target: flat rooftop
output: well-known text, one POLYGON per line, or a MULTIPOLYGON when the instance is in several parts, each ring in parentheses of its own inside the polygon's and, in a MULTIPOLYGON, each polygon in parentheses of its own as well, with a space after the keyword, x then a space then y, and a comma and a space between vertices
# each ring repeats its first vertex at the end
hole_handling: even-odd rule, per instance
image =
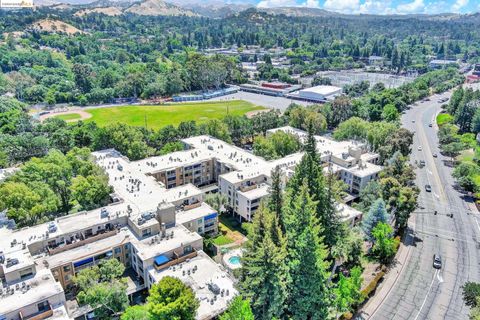
MULTIPOLYGON (((360 148, 365 148, 365 144, 361 142, 352 140, 337 141, 332 138, 325 136, 315 135, 314 137, 316 141, 317 152, 319 153, 322 158, 328 157, 330 155, 336 155, 340 156, 344 153, 348 153, 349 149, 360 148)), ((269 133, 274 133, 278 131, 282 131, 286 133, 292 134, 298 137, 303 144, 307 141, 308 133, 302 130, 294 128, 290 126, 285 126, 266 131, 269 133)))
POLYGON ((138 250, 137 255, 144 261, 177 249, 185 245, 200 241, 203 239, 197 232, 192 232, 182 225, 177 225, 177 226, 167 229, 166 232, 170 239, 162 239, 159 235, 141 239, 133 238, 130 243, 138 250))
POLYGON ((362 212, 352 207, 342 203, 336 203, 336 208, 337 212, 340 217, 341 221, 348 221, 363 214, 362 212))
POLYGON ((245 192, 239 191, 238 192, 239 195, 241 195, 249 200, 253 200, 267 196, 269 193, 270 186, 266 184, 262 184, 255 188, 245 192))
MULTIPOLYGON (((12 230, 5 228, 0 228, 0 246, 6 255, 16 252, 23 251, 28 252, 28 245, 62 236, 70 235, 94 226, 110 222, 113 224, 123 217, 126 224, 127 210, 127 204, 123 203, 119 203, 104 207, 108 210, 108 215, 101 216, 101 208, 60 217, 52 221, 41 224, 35 226, 12 230), (49 233, 49 224, 53 222, 56 227, 56 231, 49 233), (23 248, 24 243, 27 248, 23 248)), ((131 214, 138 214, 138 211, 131 214)))
MULTIPOLYGON (((0 295, 0 314, 4 315, 18 310, 28 305, 37 303, 59 294, 63 294, 63 289, 60 283, 55 281, 50 270, 45 269, 37 272, 35 277, 29 279, 22 282, 18 282, 18 289, 15 283, 9 286, 10 290, 14 290, 14 294, 6 294, 0 295)), ((6 287, 1 289, 5 293, 6 287)))
POLYGON ((201 206, 188 210, 182 211, 178 211, 176 214, 176 223, 179 224, 183 224, 189 222, 193 220, 199 219, 206 216, 217 212, 211 207, 211 206, 204 202, 200 205, 201 206))
POLYGON ((264 166, 267 162, 263 158, 256 156, 245 150, 227 143, 221 140, 210 137, 211 136, 202 135, 181 140, 186 144, 195 149, 202 150, 208 153, 211 158, 214 158, 236 170, 240 170, 248 168, 264 166))
POLYGON ((378 173, 380 173, 383 169, 381 166, 366 162, 365 162, 360 165, 357 165, 353 167, 349 168, 344 168, 343 170, 347 171, 358 177, 365 177, 378 173))
POLYGON ((149 274, 156 282, 160 281, 163 277, 168 276, 174 277, 179 279, 187 285, 191 287, 200 303, 200 305, 197 311, 196 319, 200 320, 209 319, 218 315, 227 308, 229 303, 238 292, 234 286, 234 280, 223 267, 215 262, 202 251, 198 251, 198 255, 196 257, 174 266, 158 271, 153 268, 149 269, 149 274), (224 292, 223 296, 220 294, 214 294, 209 288, 209 284, 213 284, 217 286, 219 290, 224 292))
POLYGON ((155 210, 160 203, 179 203, 186 199, 194 197, 202 198, 203 192, 192 184, 188 184, 174 188, 167 189, 152 177, 148 175, 152 170, 152 168, 159 169, 161 167, 152 167, 152 158, 147 159, 135 162, 131 162, 114 149, 93 152, 93 154, 96 158, 96 162, 105 170, 109 178, 109 184, 113 186, 115 193, 132 207, 136 208, 138 212, 146 212, 151 210, 155 210))
POLYGON ((309 93, 319 94, 324 96, 336 93, 340 91, 341 93, 342 88, 336 86, 322 85, 318 85, 320 86, 316 86, 300 90, 298 94, 302 95, 302 93, 306 93, 311 94, 309 93))

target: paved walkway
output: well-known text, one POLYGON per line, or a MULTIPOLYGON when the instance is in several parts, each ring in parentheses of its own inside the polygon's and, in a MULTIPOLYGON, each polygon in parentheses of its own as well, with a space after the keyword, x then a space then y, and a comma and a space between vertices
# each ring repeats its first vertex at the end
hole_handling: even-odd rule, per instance
POLYGON ((394 288, 396 282, 402 272, 404 267, 408 262, 408 258, 413 244, 414 236, 411 232, 409 232, 405 237, 405 241, 401 242, 395 258, 394 264, 390 268, 384 277, 382 283, 377 288, 374 296, 372 296, 364 306, 357 313, 365 319, 369 319, 373 317, 378 309, 394 288))

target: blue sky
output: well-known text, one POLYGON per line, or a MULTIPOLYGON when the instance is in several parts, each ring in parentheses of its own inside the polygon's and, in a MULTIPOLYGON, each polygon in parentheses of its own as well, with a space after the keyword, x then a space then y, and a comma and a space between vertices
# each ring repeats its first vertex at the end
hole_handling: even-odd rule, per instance
POLYGON ((362 13, 385 14, 398 14, 421 13, 430 14, 450 12, 465 13, 480 12, 480 0, 254 0, 246 1, 230 0, 230 2, 254 2, 260 7, 299 6, 321 8, 333 11, 348 13, 362 13))

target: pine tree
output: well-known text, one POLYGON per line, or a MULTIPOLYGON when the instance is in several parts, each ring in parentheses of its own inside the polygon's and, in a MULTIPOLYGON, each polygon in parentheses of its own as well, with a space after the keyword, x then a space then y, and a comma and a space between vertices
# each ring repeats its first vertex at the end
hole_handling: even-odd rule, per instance
POLYGON ((362 228, 365 234, 366 238, 371 241, 373 240, 372 231, 378 223, 382 222, 384 223, 388 221, 389 216, 387 212, 386 207, 384 200, 380 198, 373 203, 368 212, 363 219, 362 224, 362 228))
POLYGON ((286 289, 287 283, 287 271, 285 262, 286 254, 286 240, 278 224, 278 220, 274 213, 262 205, 256 212, 253 221, 252 229, 245 250, 242 261, 243 266, 242 275, 241 290, 245 297, 251 301, 251 306, 256 320, 269 320, 282 317, 287 293, 286 289))
POLYGON ((318 204, 315 211, 320 224, 322 227, 322 234, 326 245, 330 248, 335 244, 337 236, 339 232, 340 222, 334 206, 334 195, 330 192, 332 185, 326 186, 325 178, 323 173, 323 169, 320 164, 321 160, 316 150, 316 141, 313 132, 313 128, 309 127, 307 140, 305 144, 305 154, 301 162, 296 168, 294 176, 290 180, 289 185, 293 186, 297 186, 297 192, 305 179, 310 197, 318 204))
POLYGON ((270 196, 267 204, 270 211, 275 214, 282 230, 282 232, 285 232, 284 226, 280 222, 281 213, 282 209, 283 202, 281 174, 281 169, 277 166, 271 173, 271 179, 272 181, 270 191, 270 196))
POLYGON ((286 262, 288 267, 289 279, 287 290, 289 294, 286 306, 288 316, 293 320, 327 319, 329 314, 330 296, 328 285, 328 272, 327 251, 323 243, 320 225, 315 213, 317 204, 309 194, 307 182, 305 179, 296 191, 297 186, 291 186, 287 191, 282 216, 286 226, 287 246, 287 255, 286 262))

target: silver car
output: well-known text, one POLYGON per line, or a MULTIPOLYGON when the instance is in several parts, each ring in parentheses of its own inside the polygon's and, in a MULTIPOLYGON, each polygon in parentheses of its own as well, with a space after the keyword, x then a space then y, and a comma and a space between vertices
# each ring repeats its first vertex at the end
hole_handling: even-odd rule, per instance
POLYGON ((442 267, 442 260, 440 255, 438 254, 434 254, 433 259, 433 267, 437 269, 441 269, 442 267))

